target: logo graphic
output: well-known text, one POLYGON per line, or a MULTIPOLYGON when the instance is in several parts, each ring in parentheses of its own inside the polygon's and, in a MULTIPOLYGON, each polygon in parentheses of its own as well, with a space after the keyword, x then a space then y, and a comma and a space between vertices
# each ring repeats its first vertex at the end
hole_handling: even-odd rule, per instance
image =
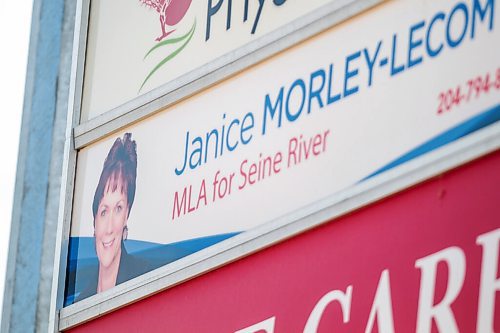
POLYGON ((196 24, 196 19, 188 32, 179 37, 166 38, 177 30, 176 29, 168 30, 179 23, 185 16, 191 4, 192 0, 138 0, 147 6, 147 7, 155 9, 159 16, 161 31, 161 35, 155 39, 157 43, 148 51, 144 57, 145 59, 154 52, 165 46, 181 43, 177 48, 167 53, 165 58, 158 63, 148 74, 144 80, 138 92, 140 92, 148 80, 152 77, 155 72, 179 54, 186 46, 190 41, 195 32, 196 24))

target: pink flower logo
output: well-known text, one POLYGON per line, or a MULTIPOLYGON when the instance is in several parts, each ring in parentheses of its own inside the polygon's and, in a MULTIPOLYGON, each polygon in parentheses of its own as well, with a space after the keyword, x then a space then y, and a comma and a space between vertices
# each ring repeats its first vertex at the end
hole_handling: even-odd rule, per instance
POLYGON ((168 26, 173 26, 180 22, 184 17, 191 4, 192 0, 139 0, 147 6, 156 10, 160 15, 160 19, 159 17, 162 33, 162 35, 155 39, 159 42, 170 34, 176 30, 167 31, 168 26))
POLYGON ((192 0, 138 0, 147 6, 156 10, 160 17, 159 18, 161 30, 161 35, 155 39, 158 43, 149 50, 144 57, 145 60, 151 53, 164 46, 180 43, 182 44, 176 49, 166 53, 166 57, 151 70, 143 82, 139 90, 139 93, 146 83, 156 71, 180 53, 184 49, 191 39, 194 34, 196 23, 196 19, 194 22, 189 32, 179 37, 175 37, 167 39, 168 36, 176 31, 176 29, 169 30, 174 26, 177 25, 185 16, 190 7, 192 0))

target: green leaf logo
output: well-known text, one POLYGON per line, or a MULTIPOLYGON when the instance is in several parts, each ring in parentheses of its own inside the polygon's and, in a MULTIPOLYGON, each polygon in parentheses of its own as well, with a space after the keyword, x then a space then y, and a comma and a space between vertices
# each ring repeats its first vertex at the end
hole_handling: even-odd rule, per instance
POLYGON ((148 51, 144 57, 145 60, 150 54, 164 46, 173 44, 182 43, 179 47, 169 54, 152 69, 146 77, 141 86, 139 92, 143 89, 144 86, 157 70, 164 66, 165 64, 177 56, 186 46, 192 38, 194 34, 196 27, 196 20, 195 20, 189 32, 181 37, 168 39, 158 43, 148 51))

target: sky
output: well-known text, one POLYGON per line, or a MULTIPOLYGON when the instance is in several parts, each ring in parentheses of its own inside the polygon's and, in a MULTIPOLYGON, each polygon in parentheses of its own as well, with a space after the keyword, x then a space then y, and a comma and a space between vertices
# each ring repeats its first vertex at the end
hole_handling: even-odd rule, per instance
POLYGON ((0 40, 2 44, 0 55, 0 112, 2 116, 0 123, 0 142, 2 142, 2 151, 0 167, 0 298, 3 306, 3 298, 11 219, 18 149, 22 112, 28 49, 31 19, 32 0, 0 0, 0 40))

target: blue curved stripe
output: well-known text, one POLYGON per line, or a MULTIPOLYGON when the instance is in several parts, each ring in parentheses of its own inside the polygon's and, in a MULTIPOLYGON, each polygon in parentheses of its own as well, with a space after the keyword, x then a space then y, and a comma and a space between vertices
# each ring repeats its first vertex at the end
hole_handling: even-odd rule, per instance
MULTIPOLYGON (((186 240, 169 244, 163 244, 134 240, 125 240, 125 246, 127 253, 148 263, 151 270, 165 265, 236 235, 241 232, 228 233, 186 240)), ((88 284, 88 274, 92 271, 97 271, 98 261, 95 250, 95 243, 93 237, 71 237, 69 243, 69 247, 67 273, 67 279, 65 295, 65 306, 73 303, 75 299, 85 288, 88 284)))
POLYGON ((379 169, 368 176, 361 180, 361 182, 380 174, 399 165, 403 164, 413 159, 452 142, 469 134, 496 122, 500 120, 500 104, 497 105, 486 111, 460 124, 433 138, 379 169))

